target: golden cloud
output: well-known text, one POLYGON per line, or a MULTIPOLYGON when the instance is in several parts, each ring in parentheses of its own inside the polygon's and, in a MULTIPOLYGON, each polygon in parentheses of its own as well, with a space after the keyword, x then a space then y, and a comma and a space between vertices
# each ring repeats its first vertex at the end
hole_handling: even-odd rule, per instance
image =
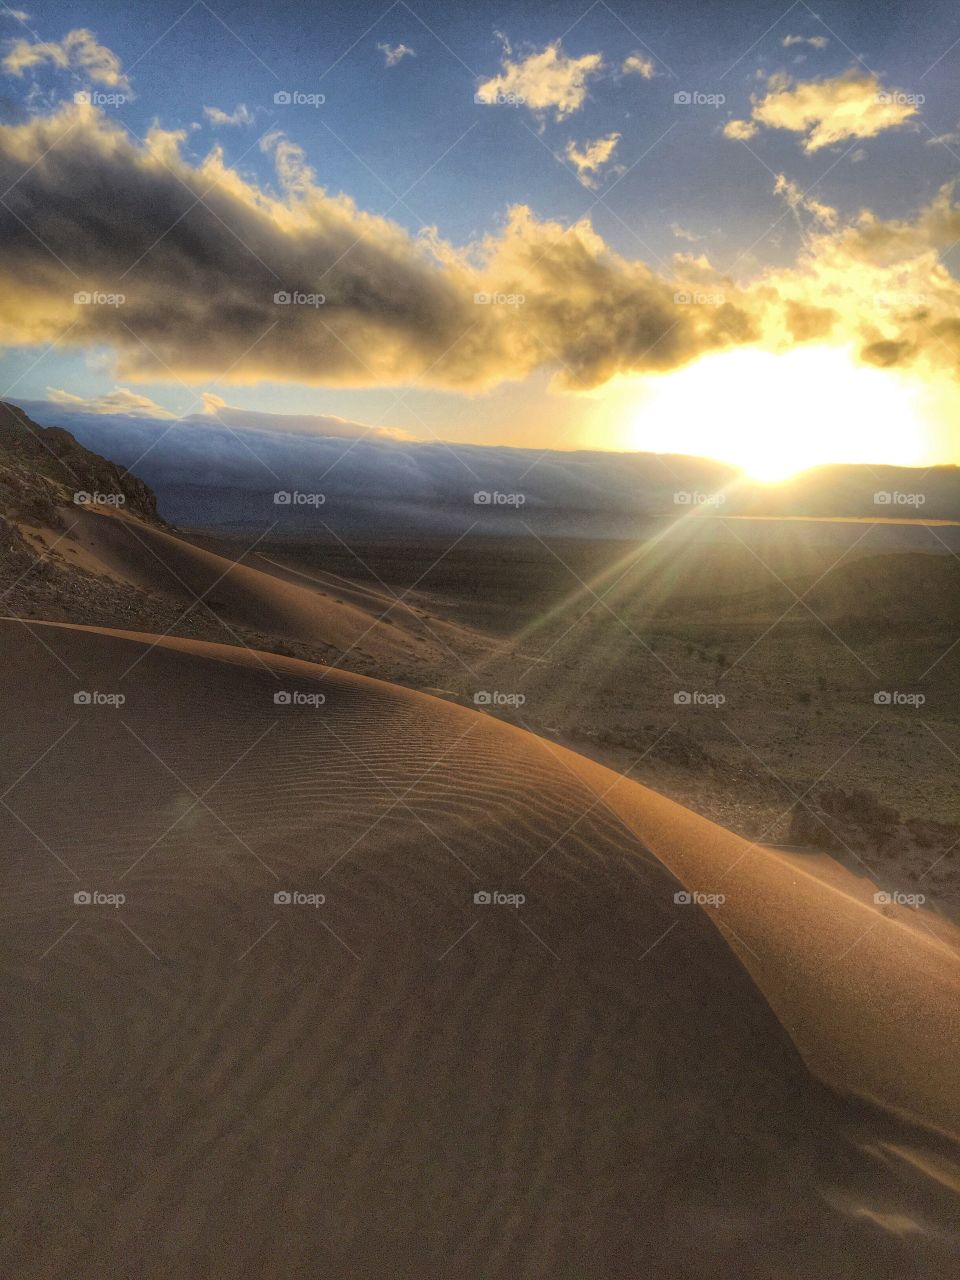
POLYGON ((511 61, 507 49, 502 61, 500 74, 480 84, 477 89, 477 98, 493 103, 504 100, 524 105, 534 112, 554 111, 557 121, 581 109, 587 95, 589 79, 602 71, 602 54, 586 54, 579 58, 568 57, 557 42, 519 61, 511 61))
POLYGON ((579 149, 573 140, 568 141, 565 151, 566 159, 575 169, 582 183, 587 186, 596 186, 599 172, 610 160, 622 136, 619 132, 614 132, 605 137, 586 143, 583 149, 579 149))
MULTIPOLYGON (((922 98, 896 89, 886 90, 876 76, 854 69, 834 78, 794 83, 785 75, 772 76, 768 82, 768 93, 762 98, 753 97, 752 122, 766 127, 782 129, 804 135, 801 144, 807 153, 851 139, 868 138, 901 125, 915 117, 922 98)), ((727 136, 739 136, 728 132, 727 136)))
POLYGON ((85 75, 93 82, 115 89, 130 91, 130 84, 122 69, 120 59, 106 46, 99 44, 93 32, 82 27, 68 32, 60 42, 37 42, 26 39, 14 40, 0 64, 9 75, 21 76, 27 70, 46 63, 60 69, 69 69, 85 75))

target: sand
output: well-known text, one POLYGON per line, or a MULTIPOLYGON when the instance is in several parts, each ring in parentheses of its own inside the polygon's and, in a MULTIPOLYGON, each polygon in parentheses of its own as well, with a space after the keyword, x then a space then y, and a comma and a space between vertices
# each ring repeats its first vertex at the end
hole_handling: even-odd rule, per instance
POLYGON ((793 1277, 945 1277, 958 1254, 957 933, 875 910, 865 882, 758 849, 606 769, 472 710, 361 676, 236 648, 75 627, 2 621, 3 944, 7 965, 7 1101, 18 1127, 4 1224, 9 1273, 21 1277, 472 1277, 480 1278, 793 1277), (680 892, 726 893, 722 907, 675 902, 680 892), (76 690, 125 696, 123 705, 74 703, 76 690), (125 896, 123 904, 73 902, 76 891, 125 896), (479 890, 526 898, 524 903, 474 903, 479 890), (274 902, 277 891, 325 897, 323 904, 274 902), (275 703, 277 691, 304 695, 299 705, 275 703))

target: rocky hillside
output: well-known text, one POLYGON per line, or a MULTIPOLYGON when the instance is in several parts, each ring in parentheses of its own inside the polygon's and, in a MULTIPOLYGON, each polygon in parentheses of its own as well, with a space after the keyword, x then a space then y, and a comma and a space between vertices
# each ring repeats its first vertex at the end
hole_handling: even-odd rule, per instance
POLYGON ((8 520, 19 520, 54 528, 64 527, 64 509, 82 503, 119 507, 151 522, 160 523, 155 494, 145 483, 107 459, 82 447, 68 431, 55 427, 45 428, 32 421, 16 404, 0 402, 0 514, 8 520))

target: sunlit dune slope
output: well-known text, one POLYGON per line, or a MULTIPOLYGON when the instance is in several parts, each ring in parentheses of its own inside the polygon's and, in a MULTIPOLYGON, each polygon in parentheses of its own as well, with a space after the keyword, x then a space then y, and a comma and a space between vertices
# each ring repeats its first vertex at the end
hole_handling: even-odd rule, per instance
POLYGON ((229 560, 184 538, 127 516, 82 510, 72 514, 73 528, 68 542, 84 548, 82 567, 101 573, 203 612, 211 610, 231 627, 244 627, 256 633, 329 646, 337 651, 366 652, 391 661, 408 657, 428 646, 443 652, 449 625, 434 619, 426 623, 415 609, 387 591, 380 593, 339 590, 335 583, 313 582, 303 575, 294 576, 278 567, 276 573, 229 560), (390 609, 388 622, 379 620, 390 609))
POLYGON ((104 1277, 580 1277, 944 1277, 958 1248, 956 1146, 944 1133, 958 1122, 948 1087, 957 1063, 955 934, 874 913, 861 887, 769 856, 605 769, 476 712, 353 674, 234 648, 53 625, 2 622, 3 944, 8 966, 8 1100, 20 1125, 6 1224, 13 1275, 104 1277), (888 1052, 885 1085, 868 1027, 878 1017, 888 1052), (683 891, 728 895, 718 909, 675 901, 683 891), (526 896, 522 905, 474 902, 476 891, 526 896), (325 895, 323 905, 275 902, 277 892, 325 895), (73 902, 82 891, 126 897, 120 905, 73 902), (852 1094, 857 1087, 914 1120, 852 1094))

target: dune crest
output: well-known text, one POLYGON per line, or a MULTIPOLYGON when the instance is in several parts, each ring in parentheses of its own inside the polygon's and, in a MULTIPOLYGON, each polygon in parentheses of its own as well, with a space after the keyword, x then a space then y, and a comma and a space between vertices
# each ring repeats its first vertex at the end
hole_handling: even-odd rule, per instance
MULTIPOLYGON (((784 1027, 818 956, 796 939, 778 952, 774 940, 788 863, 745 858, 766 924, 737 942, 716 912, 675 900, 714 868, 717 877, 744 843, 595 764, 450 702, 306 662, 182 639, 3 621, 0 644, 10 677, 1 690, 9 791, 0 818, 7 884, 5 923, 18 1060, 10 1100, 26 1135, 15 1168, 11 1263, 20 1275, 57 1275, 66 1256, 76 1277, 128 1276, 132 1257, 153 1274, 364 1277, 388 1270, 398 1276, 538 1277, 747 1274, 755 1276, 944 1275, 958 1244, 955 1191, 941 1173, 957 1160, 955 1143, 818 1080, 804 1036, 833 1028, 827 1056, 837 1058, 862 989, 837 982, 830 1021, 784 1027), (779 963, 791 965, 791 1006, 772 980, 779 963), (758 955, 747 965, 734 953, 748 943, 758 955)), ((954 972, 943 944, 901 953, 881 927, 868 981, 893 991, 901 963, 954 972)), ((859 904, 809 879, 802 911, 823 920, 838 944, 859 904)), ((941 1079, 956 1025, 944 1014, 941 1079)), ((931 1091, 925 1120, 950 1128, 931 1091)))

